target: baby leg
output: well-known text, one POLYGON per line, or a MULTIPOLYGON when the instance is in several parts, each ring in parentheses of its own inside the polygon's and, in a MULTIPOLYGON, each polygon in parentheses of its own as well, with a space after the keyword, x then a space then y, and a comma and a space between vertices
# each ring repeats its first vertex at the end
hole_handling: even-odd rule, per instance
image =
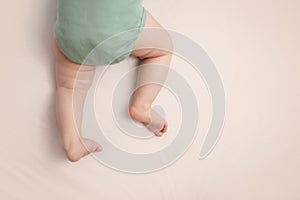
MULTIPOLYGON (((166 31, 160 31, 159 37, 155 37, 161 41, 153 41, 153 37, 147 33, 148 32, 144 29, 139 36, 135 44, 134 49, 131 53, 131 56, 137 57, 141 60, 140 65, 138 71, 138 80, 141 76, 143 80, 144 78, 149 79, 153 78, 154 83, 159 75, 160 77, 158 82, 162 84, 167 75, 167 71, 163 69, 158 72, 152 71, 156 69, 150 68, 151 64, 154 65, 158 64, 167 67, 170 65, 172 57, 172 52, 171 54, 172 46, 171 40, 166 31), (161 49, 154 48, 150 48, 142 49, 143 44, 147 43, 152 44, 156 42, 160 43, 160 44, 170 51, 165 51, 161 49)), ((162 123, 159 123, 158 120, 164 120, 161 118, 156 118, 159 116, 157 114, 153 115, 153 110, 150 108, 153 102, 159 93, 162 86, 159 84, 149 84, 139 87, 141 81, 137 80, 136 86, 137 86, 130 103, 129 113, 132 118, 143 123, 147 126, 147 125, 156 126, 160 126, 159 129, 155 128, 150 130, 154 132, 157 136, 160 136, 167 131, 167 127, 168 125, 166 121, 162 121, 162 123), (151 124, 153 122, 156 124, 151 124)), ((145 27, 161 28, 159 30, 164 30, 162 26, 157 22, 149 12, 147 12, 147 17, 145 27)))
POLYGON ((57 122, 62 136, 64 149, 66 153, 69 160, 73 162, 78 161, 79 159, 92 152, 101 151, 101 146, 97 143, 91 140, 82 138, 79 133, 81 129, 81 123, 83 104, 88 90, 92 83, 93 78, 95 71, 95 66, 82 66, 71 61, 66 58, 58 48, 58 47, 55 39, 53 35, 53 47, 56 59, 55 63, 56 75, 56 112, 57 122), (73 95, 75 96, 73 99, 73 95))

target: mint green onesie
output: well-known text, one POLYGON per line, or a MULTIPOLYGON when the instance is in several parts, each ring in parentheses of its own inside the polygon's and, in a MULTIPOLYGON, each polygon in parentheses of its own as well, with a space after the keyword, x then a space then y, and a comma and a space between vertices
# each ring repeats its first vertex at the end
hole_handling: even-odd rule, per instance
POLYGON ((131 51, 138 36, 145 24, 146 18, 146 11, 141 4, 142 0, 58 0, 57 13, 57 19, 54 28, 55 37, 59 48, 67 58, 76 63, 91 65, 100 65, 115 64, 120 62, 130 55, 131 51), (111 36, 115 36, 106 45, 102 45, 101 49, 97 51, 96 59, 85 60, 89 54, 99 43, 104 41, 111 36), (126 30, 129 34, 117 34, 123 32, 126 30), (107 62, 113 59, 113 62, 109 63, 107 62), (127 52, 124 54, 121 52, 127 52), (132 31, 127 31, 133 29, 132 31))

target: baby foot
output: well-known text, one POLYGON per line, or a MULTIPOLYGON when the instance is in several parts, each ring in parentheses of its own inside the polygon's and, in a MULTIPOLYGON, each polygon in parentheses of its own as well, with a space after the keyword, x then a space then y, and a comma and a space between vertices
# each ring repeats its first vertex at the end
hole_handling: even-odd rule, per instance
POLYGON ((76 139, 68 145, 65 145, 65 151, 69 160, 73 162, 75 162, 79 160, 83 157, 93 152, 98 152, 102 150, 102 147, 96 142, 92 140, 84 138, 80 139, 76 139))
POLYGON ((129 112, 131 118, 144 124, 146 127, 147 128, 157 136, 161 136, 166 132, 168 128, 168 124, 166 120, 159 115, 156 111, 150 108, 151 109, 141 109, 134 107, 130 107, 129 112))

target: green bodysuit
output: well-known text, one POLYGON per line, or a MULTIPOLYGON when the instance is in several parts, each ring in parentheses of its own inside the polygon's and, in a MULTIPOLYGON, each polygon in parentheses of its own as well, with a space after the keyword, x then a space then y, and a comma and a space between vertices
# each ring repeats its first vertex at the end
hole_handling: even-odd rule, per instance
POLYGON ((67 58, 76 63, 91 65, 100 65, 115 64, 123 60, 130 55, 130 53, 139 34, 145 24, 146 18, 146 11, 141 4, 142 0, 58 0, 57 13, 57 19, 54 28, 55 37, 59 48, 67 58), (115 36, 109 43, 102 45, 101 49, 97 51, 96 59, 90 59, 87 62, 85 59, 94 48, 111 36, 115 36), (133 31, 129 31, 128 34, 121 34, 119 33, 133 29, 133 31), (113 58, 113 62, 107 64, 107 62, 113 58), (119 55, 122 52, 127 52, 124 54, 119 55))

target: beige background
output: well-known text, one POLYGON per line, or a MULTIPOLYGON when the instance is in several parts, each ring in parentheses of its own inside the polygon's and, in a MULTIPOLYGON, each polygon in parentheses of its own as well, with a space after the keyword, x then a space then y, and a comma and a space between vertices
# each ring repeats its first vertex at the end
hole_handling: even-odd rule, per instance
MULTIPOLYGON (((142 3, 165 27, 184 34, 200 44, 214 61, 223 80, 227 99, 227 108, 226 122, 222 137, 212 153, 204 160, 196 160, 208 128, 211 114, 209 96, 200 77, 195 76, 191 67, 178 58, 173 58, 173 67, 185 76, 192 76, 190 82, 197 96, 202 118, 196 140, 183 157, 170 167, 155 173, 140 175, 134 175, 117 172, 100 164, 90 156, 75 164, 67 162, 62 149, 54 113, 54 59, 51 47, 51 33, 56 16, 56 2, 51 0, 19 0, 2 3, 0 15, 1 22, 0 79, 1 102, 0 107, 1 130, 0 151, 0 199, 71 199, 75 200, 90 199, 132 199, 205 200, 249 200, 258 199, 265 200, 300 199, 300 128, 299 123, 300 103, 300 62, 299 55, 300 15, 299 11, 300 1, 294 0, 268 0, 254 1, 250 0, 206 1, 192 0, 182 1, 176 0, 154 1, 146 0, 142 3)), ((118 136, 113 123, 106 123, 107 128, 112 131, 106 133, 115 143, 132 151, 147 151, 151 148, 162 148, 174 134, 180 120, 176 109, 169 116, 171 131, 162 141, 149 141, 148 149, 136 149, 134 145, 126 145, 126 139, 118 136)), ((173 97, 165 89, 157 100, 168 109, 166 102, 173 97)), ((116 67, 121 71, 134 62, 134 58, 129 58, 116 67)), ((174 100, 172 105, 177 108, 174 100)), ((111 114, 107 112, 108 119, 111 114)))

